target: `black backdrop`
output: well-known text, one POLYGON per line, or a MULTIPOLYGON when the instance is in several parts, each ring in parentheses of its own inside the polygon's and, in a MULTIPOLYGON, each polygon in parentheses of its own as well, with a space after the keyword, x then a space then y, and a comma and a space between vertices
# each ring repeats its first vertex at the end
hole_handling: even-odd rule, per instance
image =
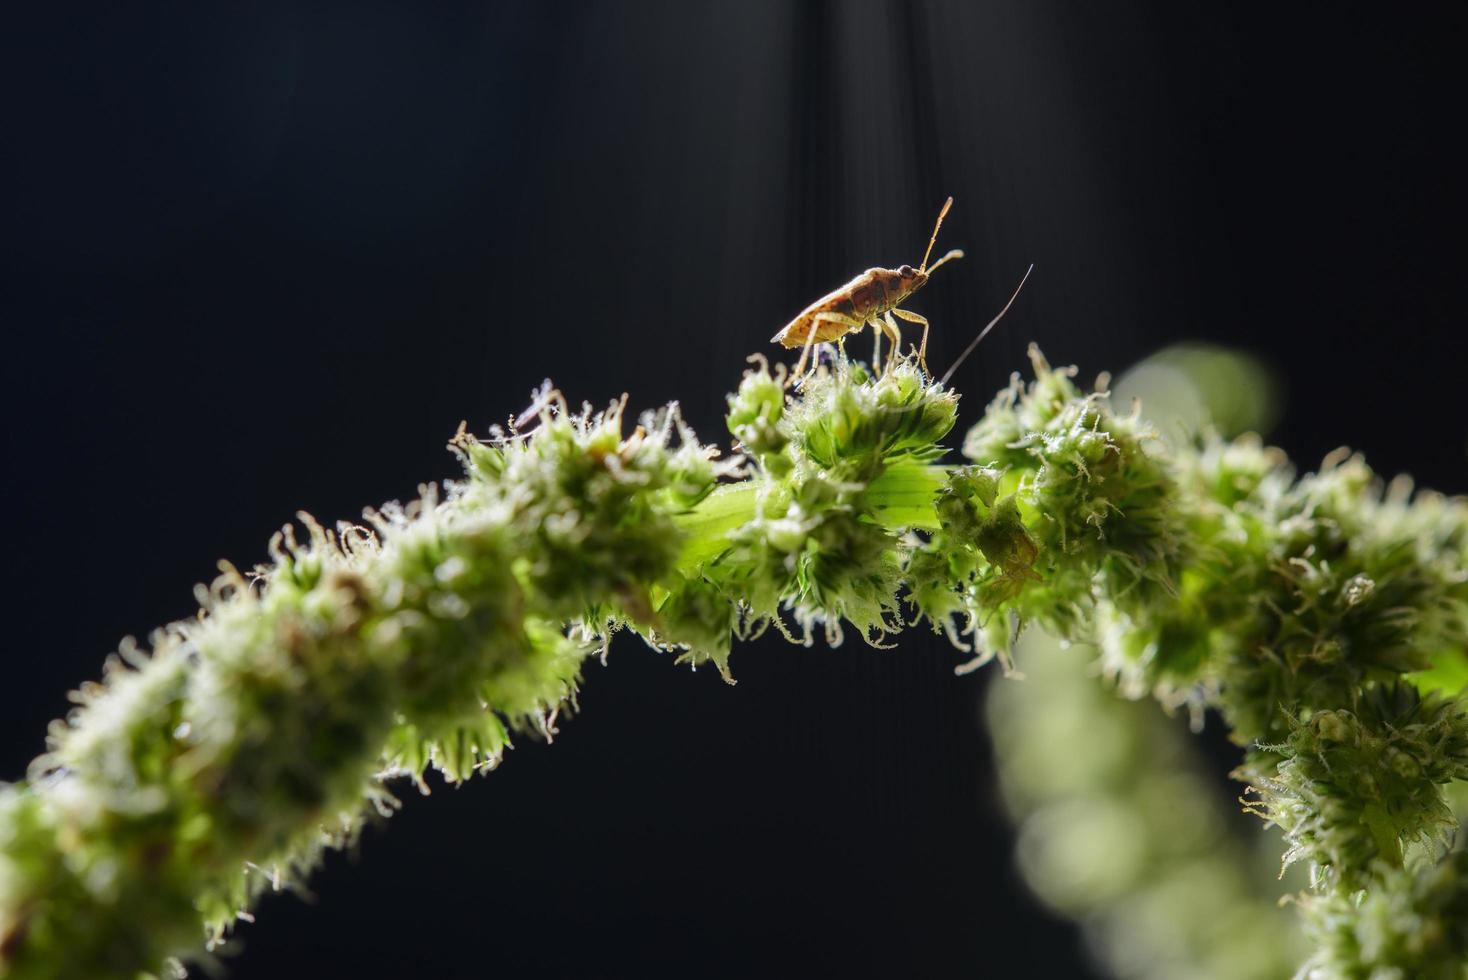
MULTIPOLYGON (((6 30, 20 48, 7 89, 3 381, 6 611, 0 705, 0 776, 19 777, 71 686, 93 675, 118 638, 186 614, 217 556, 253 564, 275 527, 301 507, 332 520, 454 472, 442 445, 461 418, 480 428, 515 411, 547 374, 573 398, 604 402, 625 391, 643 408, 676 397, 705 438, 719 437, 722 399, 750 353, 806 302, 867 265, 915 261, 943 195, 958 199, 940 246, 967 248, 911 306, 933 318, 932 362, 943 367, 1000 304, 1029 261, 1038 268, 1011 318, 957 374, 969 420, 1035 341, 1089 377, 1177 339, 1206 338, 1265 353, 1287 381, 1286 417, 1275 438, 1306 463, 1344 440, 1445 490, 1468 490, 1463 378, 1463 100, 1464 7, 999 2, 392 4, 358 3, 62 7, 6 30)), ((552 747, 524 742, 491 777, 420 800, 314 879, 315 901, 267 900, 231 977, 420 976, 825 973, 1085 975, 1076 933, 1036 908, 1015 879, 976 705, 985 677, 953 678, 954 653, 916 634, 895 651, 800 649, 763 641, 735 653, 736 689, 625 640, 587 676, 582 706, 552 747)))

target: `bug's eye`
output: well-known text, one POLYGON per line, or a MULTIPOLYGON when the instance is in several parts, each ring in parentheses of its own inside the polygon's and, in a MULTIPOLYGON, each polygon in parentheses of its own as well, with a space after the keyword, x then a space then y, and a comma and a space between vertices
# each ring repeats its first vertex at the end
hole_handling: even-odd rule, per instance
POLYGON ((912 266, 903 264, 898 270, 899 274, 905 277, 909 277, 914 275, 916 271, 912 266))

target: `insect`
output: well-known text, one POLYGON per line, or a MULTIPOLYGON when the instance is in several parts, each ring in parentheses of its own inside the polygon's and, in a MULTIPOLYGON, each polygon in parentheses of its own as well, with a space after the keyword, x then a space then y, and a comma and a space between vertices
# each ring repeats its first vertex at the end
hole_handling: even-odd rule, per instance
POLYGON ((919 362, 926 369, 925 359, 929 322, 925 317, 900 308, 900 304, 926 283, 931 273, 949 260, 964 257, 962 250, 952 249, 928 269, 927 263, 942 223, 953 203, 950 196, 940 211, 921 263, 917 269, 905 264, 897 269, 870 268, 839 288, 812 303, 773 337, 771 341, 787 348, 803 347, 801 355, 791 379, 798 379, 802 374, 814 343, 838 340, 871 324, 877 335, 873 367, 881 371, 881 340, 885 334, 893 345, 888 364, 899 355, 901 336, 892 315, 922 326, 923 334, 918 353, 919 362))

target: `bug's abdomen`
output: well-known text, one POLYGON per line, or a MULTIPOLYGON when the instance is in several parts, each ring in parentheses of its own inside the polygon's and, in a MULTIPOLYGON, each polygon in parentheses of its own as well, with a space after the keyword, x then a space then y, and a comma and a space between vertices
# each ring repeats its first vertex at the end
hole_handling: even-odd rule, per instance
POLYGON ((802 348, 811 338, 812 323, 815 323, 814 343, 825 343, 834 341, 852 331, 854 327, 839 321, 826 320, 817 322, 815 318, 816 311, 807 310, 789 323, 772 340, 787 348, 802 348))

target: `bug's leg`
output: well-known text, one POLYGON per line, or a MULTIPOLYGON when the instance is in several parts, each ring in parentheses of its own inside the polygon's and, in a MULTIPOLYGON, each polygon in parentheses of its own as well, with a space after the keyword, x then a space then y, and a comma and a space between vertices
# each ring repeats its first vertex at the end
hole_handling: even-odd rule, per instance
MULTIPOLYGON (((868 324, 873 330, 875 335, 874 344, 874 371, 879 378, 882 374, 884 367, 881 355, 882 344, 883 338, 889 336, 880 317, 873 317, 868 324)), ((890 351, 887 358, 890 363, 891 355, 890 351)))
POLYGON ((892 313, 906 321, 921 325, 923 331, 918 354, 919 363, 925 373, 928 371, 925 358, 930 324, 926 317, 900 309, 893 309, 892 313))
POLYGON ((858 329, 863 325, 852 318, 839 313, 822 311, 813 315, 811 319, 811 325, 806 341, 794 372, 788 381, 792 385, 803 373, 805 365, 816 340, 817 335, 822 325, 828 323, 838 323, 847 327, 847 333, 853 327, 858 329))
POLYGON ((882 318, 883 329, 891 342, 891 350, 888 357, 888 369, 901 355, 901 334, 890 312, 885 312, 882 318))
POLYGON ((808 358, 813 347, 820 324, 819 320, 813 317, 807 339, 795 368, 789 379, 789 384, 793 384, 803 375, 808 358))

